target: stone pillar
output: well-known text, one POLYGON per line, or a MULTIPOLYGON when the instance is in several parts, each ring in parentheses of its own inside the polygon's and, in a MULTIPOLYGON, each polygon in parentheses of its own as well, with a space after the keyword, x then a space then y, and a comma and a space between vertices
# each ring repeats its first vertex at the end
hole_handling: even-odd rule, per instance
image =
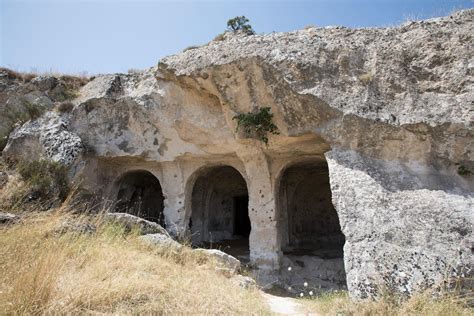
POLYGON ((178 162, 167 162, 162 164, 162 180, 161 184, 164 197, 164 213, 166 228, 173 236, 184 236, 186 230, 185 207, 185 183, 182 170, 178 162))
POLYGON ((273 189, 270 171, 269 164, 265 155, 261 149, 255 146, 248 146, 238 153, 240 158, 244 164, 247 176, 247 181, 249 197, 249 215, 251 223, 251 233, 249 238, 251 262, 261 271, 260 277, 264 278, 270 275, 274 271, 279 269, 281 256, 279 236, 277 228, 276 207, 276 201, 273 189))

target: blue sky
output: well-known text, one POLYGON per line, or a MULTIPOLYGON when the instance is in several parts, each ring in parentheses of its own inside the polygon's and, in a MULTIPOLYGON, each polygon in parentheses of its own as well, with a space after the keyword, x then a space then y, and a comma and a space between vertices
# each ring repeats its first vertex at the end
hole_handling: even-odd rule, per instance
POLYGON ((254 29, 259 33, 268 33, 274 31, 289 31, 302 28, 308 25, 324 26, 331 25, 342 25, 350 27, 363 27, 396 25, 410 18, 418 19, 446 15, 454 10, 474 7, 474 0, 273 0, 242 1, 222 0, 183 0, 177 1, 153 0, 96 0, 0 0, 0 65, 21 71, 50 71, 68 73, 98 73, 125 72, 131 68, 145 68, 155 65, 161 57, 179 52, 187 46, 205 44, 224 30, 228 19, 242 14, 249 18, 254 29))

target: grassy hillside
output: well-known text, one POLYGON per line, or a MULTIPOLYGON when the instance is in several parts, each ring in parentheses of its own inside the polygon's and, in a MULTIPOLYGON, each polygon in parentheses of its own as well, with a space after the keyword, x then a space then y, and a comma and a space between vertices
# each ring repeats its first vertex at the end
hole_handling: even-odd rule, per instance
POLYGON ((97 233, 81 234, 61 231, 61 227, 72 216, 57 211, 53 212, 31 214, 20 223, 6 228, 0 228, 0 313, 11 314, 74 313, 174 313, 248 314, 264 314, 268 312, 266 306, 256 289, 243 289, 233 284, 230 279, 215 272, 214 263, 191 252, 189 247, 177 252, 166 249, 160 249, 142 244, 133 232, 127 234, 121 226, 100 223, 100 218, 75 218, 74 223, 95 221, 98 228, 97 233))

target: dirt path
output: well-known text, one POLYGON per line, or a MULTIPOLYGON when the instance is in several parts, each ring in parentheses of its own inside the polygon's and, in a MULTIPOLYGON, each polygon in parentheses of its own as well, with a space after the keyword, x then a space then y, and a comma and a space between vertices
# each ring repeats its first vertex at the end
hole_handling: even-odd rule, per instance
POLYGON ((318 315, 316 314, 310 314, 305 312, 302 305, 293 298, 287 297, 282 297, 262 292, 262 295, 265 299, 270 307, 270 309, 273 313, 287 315, 318 315))

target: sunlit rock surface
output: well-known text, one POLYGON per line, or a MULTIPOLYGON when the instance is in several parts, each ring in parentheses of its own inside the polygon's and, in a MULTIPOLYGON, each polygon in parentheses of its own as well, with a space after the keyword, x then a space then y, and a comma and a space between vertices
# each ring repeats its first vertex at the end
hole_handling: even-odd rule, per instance
MULTIPOLYGON (((296 256, 308 256, 296 271, 315 284, 332 288, 321 275, 330 276, 340 282, 345 273, 347 287, 353 297, 374 296, 381 286, 406 294, 437 286, 447 279, 472 277, 474 236, 472 232, 474 203, 473 72, 472 36, 474 29, 474 10, 465 10, 448 17, 410 23, 394 28, 350 29, 341 27, 308 29, 294 32, 248 36, 225 34, 224 39, 165 58, 155 67, 138 74, 120 74, 99 76, 81 88, 70 113, 49 113, 15 128, 2 155, 11 159, 46 157, 70 165, 73 179, 91 192, 113 202, 119 194, 118 182, 127 174, 139 170, 149 171, 159 180, 163 193, 163 212, 167 230, 174 236, 188 236, 196 221, 192 221, 194 184, 212 169, 227 166, 239 171, 246 183, 251 231, 248 240, 249 260, 261 282, 297 282, 298 276, 288 275, 287 265, 299 264, 296 256), (315 187, 309 203, 295 203, 292 199, 299 197, 280 186, 285 170, 309 165, 319 170, 322 184, 330 187, 331 199, 345 242, 314 245, 308 246, 293 236, 314 231, 294 214, 314 214, 316 219, 321 215, 310 208, 301 213, 298 206, 323 203, 319 197, 325 189, 315 187), (257 110, 269 106, 280 135, 270 135, 268 146, 259 140, 247 137, 237 130, 236 114, 257 110)), ((222 194, 218 204, 214 193, 220 191, 216 187, 200 190, 209 208, 219 204, 235 208, 235 197, 222 194)), ((223 218, 205 218, 208 225, 195 233, 225 236, 219 223, 223 218)), ((288 187, 298 188, 301 183, 295 180, 288 187)), ((41 82, 46 90, 53 82, 41 82)), ((33 98, 31 91, 20 98, 33 98)), ((15 101, 7 96, 2 104, 15 101)))

